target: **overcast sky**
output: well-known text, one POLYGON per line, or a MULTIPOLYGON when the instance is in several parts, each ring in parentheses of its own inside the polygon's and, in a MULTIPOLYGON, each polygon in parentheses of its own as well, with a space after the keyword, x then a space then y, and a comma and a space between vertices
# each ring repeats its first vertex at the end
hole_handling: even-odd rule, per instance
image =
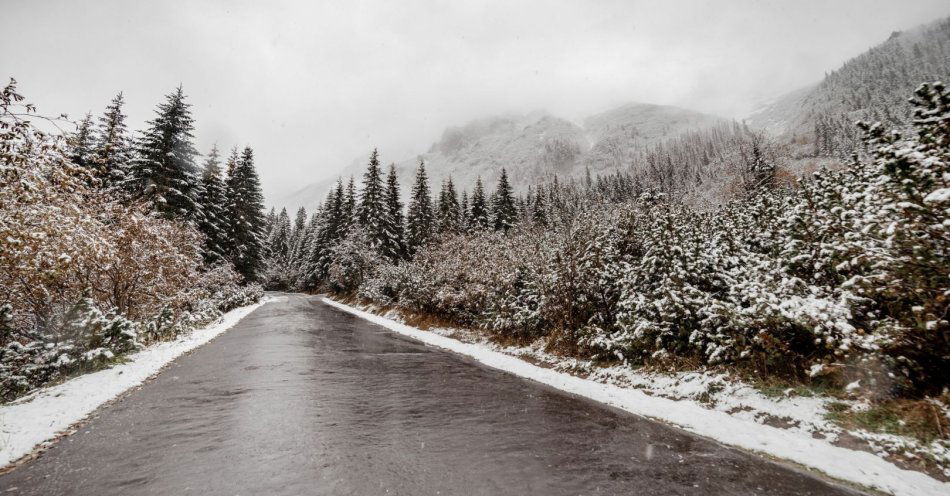
POLYGON ((378 145, 384 161, 403 159, 425 151, 447 126, 498 113, 543 110, 573 120, 631 101, 677 105, 729 117, 743 117, 755 103, 814 82, 849 58, 886 39, 893 30, 904 29, 950 14, 947 0, 629 1, 360 1, 316 2, 0 0, 4 46, 0 50, 0 77, 15 76, 27 98, 47 114, 99 112, 119 90, 125 92, 131 127, 140 129, 164 96, 181 82, 194 108, 197 143, 203 154, 215 143, 224 148, 247 144, 254 146, 266 195, 278 196, 334 173, 378 145))

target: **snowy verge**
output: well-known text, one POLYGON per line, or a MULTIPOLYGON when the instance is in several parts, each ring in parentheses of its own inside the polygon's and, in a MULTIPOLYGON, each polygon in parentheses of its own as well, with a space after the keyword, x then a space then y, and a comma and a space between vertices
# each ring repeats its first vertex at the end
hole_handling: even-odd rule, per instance
POLYGON ((233 326, 243 318, 273 298, 266 297, 257 303, 229 311, 209 326, 195 330, 172 341, 162 342, 129 356, 127 361, 110 368, 76 377, 61 384, 40 389, 23 398, 6 405, 0 406, 0 468, 8 466, 55 438, 75 424, 85 418, 103 404, 147 380, 176 358, 207 343, 233 326))
POLYGON ((828 439, 817 439, 805 432, 774 427, 722 411, 706 408, 692 401, 681 401, 648 394, 637 388, 628 388, 579 377, 560 371, 531 364, 516 356, 498 351, 482 343, 468 343, 429 331, 423 331, 388 318, 364 311, 324 297, 327 304, 424 343, 470 357, 488 366, 643 416, 664 421, 696 434, 708 437, 728 445, 785 459, 822 472, 834 478, 900 496, 942 496, 950 493, 950 484, 939 481, 923 473, 902 469, 872 453, 835 446, 828 439))

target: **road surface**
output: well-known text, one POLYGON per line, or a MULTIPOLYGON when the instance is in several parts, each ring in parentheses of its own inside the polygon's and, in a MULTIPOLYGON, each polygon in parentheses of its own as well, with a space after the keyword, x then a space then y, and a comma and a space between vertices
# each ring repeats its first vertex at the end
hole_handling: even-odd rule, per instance
POLYGON ((92 420, 37 459, 0 477, 0 494, 49 495, 268 495, 272 494, 361 495, 579 495, 583 494, 694 495, 850 495, 859 494, 806 473, 492 369, 451 353, 432 349, 322 303, 317 296, 284 295, 250 314, 224 335, 172 364, 155 379, 98 412, 92 420))

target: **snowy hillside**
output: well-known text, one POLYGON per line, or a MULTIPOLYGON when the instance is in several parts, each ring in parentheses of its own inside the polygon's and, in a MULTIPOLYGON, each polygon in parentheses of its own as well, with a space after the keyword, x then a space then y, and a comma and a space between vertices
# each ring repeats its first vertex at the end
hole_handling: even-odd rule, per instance
POLYGON ((828 74, 819 84, 798 90, 783 96, 751 115, 748 120, 749 124, 787 137, 790 141, 807 144, 807 152, 827 156, 847 157, 860 141, 859 134, 853 124, 856 120, 880 121, 889 126, 903 128, 908 127, 911 107, 906 98, 923 81, 947 81, 950 76, 950 17, 909 31, 892 33, 888 40, 847 62, 843 66, 828 74))

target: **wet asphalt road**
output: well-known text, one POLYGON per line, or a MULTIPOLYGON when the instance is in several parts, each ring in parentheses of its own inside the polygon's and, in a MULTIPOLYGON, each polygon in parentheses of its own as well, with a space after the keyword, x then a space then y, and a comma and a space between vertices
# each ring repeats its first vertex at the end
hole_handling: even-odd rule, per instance
POLYGON ((288 295, 261 307, 213 342, 174 362, 159 377, 102 410, 75 434, 63 440, 38 459, 0 477, 0 494, 49 495, 128 495, 151 494, 252 495, 278 494, 517 495, 575 495, 586 494, 681 495, 757 494, 806 495, 859 494, 805 473, 482 366, 469 360, 413 342, 320 302, 318 297, 288 295))

